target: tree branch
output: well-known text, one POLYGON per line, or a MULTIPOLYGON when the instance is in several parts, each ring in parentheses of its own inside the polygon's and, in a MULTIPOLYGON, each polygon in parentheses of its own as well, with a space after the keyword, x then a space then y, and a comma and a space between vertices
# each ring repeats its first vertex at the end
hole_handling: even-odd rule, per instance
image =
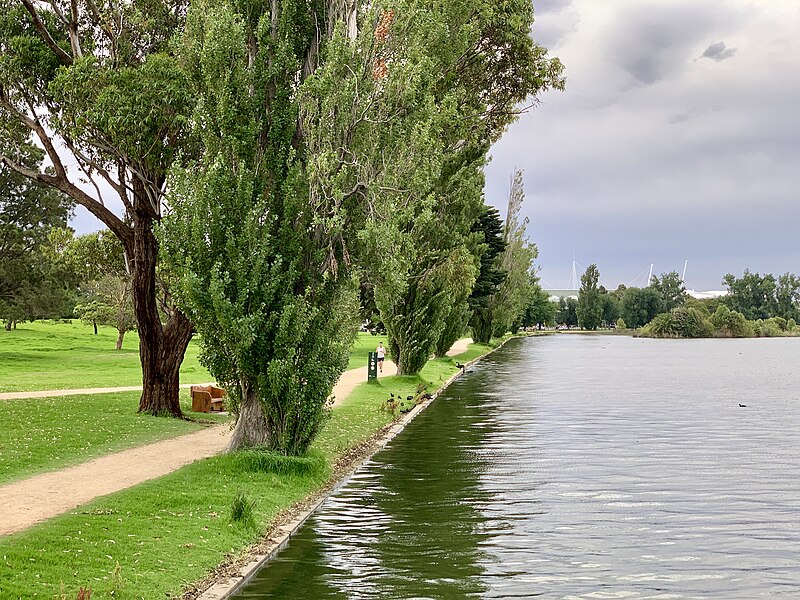
POLYGON ((73 58, 56 43, 38 13, 31 0, 21 0, 22 4, 31 16, 34 25, 45 43, 56 55, 61 63, 68 66, 73 64, 73 58))
POLYGON ((130 227, 112 212, 82 190, 70 182, 64 177, 44 173, 24 167, 5 155, 0 155, 0 162, 21 175, 30 179, 57 189, 70 197, 105 224, 121 241, 126 247, 133 242, 133 235, 130 227))

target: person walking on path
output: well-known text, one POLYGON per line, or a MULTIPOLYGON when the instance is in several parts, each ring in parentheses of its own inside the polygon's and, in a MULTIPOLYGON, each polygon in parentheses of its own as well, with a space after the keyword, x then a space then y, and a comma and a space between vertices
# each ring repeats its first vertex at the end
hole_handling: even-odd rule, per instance
POLYGON ((382 369, 385 357, 385 349, 381 341, 376 350, 378 366, 381 373, 382 373, 382 369))

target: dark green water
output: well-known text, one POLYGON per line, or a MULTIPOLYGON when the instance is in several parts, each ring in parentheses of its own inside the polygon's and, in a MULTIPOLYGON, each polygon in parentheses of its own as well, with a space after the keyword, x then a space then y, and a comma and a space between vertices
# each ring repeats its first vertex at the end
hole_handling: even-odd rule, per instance
POLYGON ((239 597, 334 599, 367 598, 743 598, 800 598, 800 339, 672 341, 562 335, 511 342, 460 379, 319 509, 286 548, 239 597))

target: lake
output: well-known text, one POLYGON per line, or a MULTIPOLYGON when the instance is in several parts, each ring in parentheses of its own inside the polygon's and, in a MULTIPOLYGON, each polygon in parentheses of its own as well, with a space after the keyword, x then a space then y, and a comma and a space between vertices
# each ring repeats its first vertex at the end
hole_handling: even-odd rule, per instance
POLYGON ((473 367, 321 506, 282 553, 269 563, 238 598, 382 599, 463 598, 800 598, 800 339, 662 340, 564 334, 514 340, 473 367))

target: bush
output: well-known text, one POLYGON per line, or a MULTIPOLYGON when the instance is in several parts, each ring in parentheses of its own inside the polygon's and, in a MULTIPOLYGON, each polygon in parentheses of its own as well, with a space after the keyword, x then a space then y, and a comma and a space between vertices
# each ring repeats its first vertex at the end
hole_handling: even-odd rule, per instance
POLYGON ((616 328, 619 329, 627 329, 627 326, 624 320, 621 317, 617 319, 616 324, 616 328))
POLYGON ((786 326, 787 331, 792 332, 796 330, 797 326, 796 322, 793 318, 789 318, 787 322, 787 328, 786 326))
POLYGON ((740 312, 732 311, 725 305, 720 305, 710 319, 711 324, 714 329, 714 335, 718 337, 749 337, 754 334, 754 328, 752 323, 748 322, 740 312))
POLYGON ((677 337, 676 325, 672 313, 660 313, 653 318, 649 323, 642 328, 642 335, 646 337, 677 337))
POLYGON ((678 336, 688 338, 695 338, 710 337, 714 331, 712 326, 707 320, 701 311, 695 308, 677 307, 671 311, 675 330, 678 336))
POLYGON ((765 320, 758 320, 753 323, 754 334, 759 337, 779 337, 783 335, 783 331, 773 317, 765 320))

